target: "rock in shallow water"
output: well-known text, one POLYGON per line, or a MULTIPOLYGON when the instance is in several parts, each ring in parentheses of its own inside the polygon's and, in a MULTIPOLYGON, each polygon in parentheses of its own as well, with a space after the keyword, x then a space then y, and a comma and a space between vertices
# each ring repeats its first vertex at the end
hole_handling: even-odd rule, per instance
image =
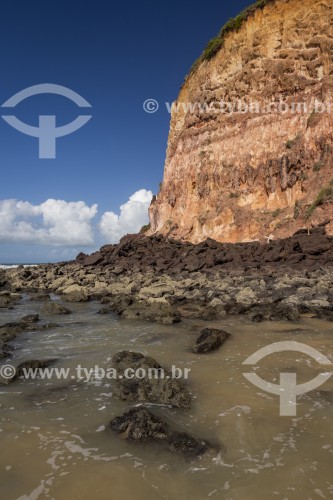
POLYGON ((111 429, 121 434, 123 438, 130 441, 147 442, 156 442, 162 445, 171 452, 182 454, 188 457, 197 457, 202 455, 207 451, 214 448, 208 441, 200 440, 185 432, 179 432, 171 430, 168 424, 145 407, 138 407, 129 410, 122 415, 115 418, 110 422, 111 429))
POLYGON ((51 303, 46 303, 42 309, 43 313, 50 315, 66 315, 72 313, 69 309, 62 305, 55 302, 49 302, 51 303))
POLYGON ((0 308, 8 308, 8 309, 13 307, 13 301, 11 300, 9 296, 0 296, 0 308))
POLYGON ((86 302, 90 300, 87 288, 76 284, 73 284, 62 290, 62 299, 68 302, 86 302))
POLYGON ((144 407, 140 407, 134 408, 126 412, 121 416, 114 418, 110 423, 111 428, 117 432, 122 434, 125 439, 137 441, 162 440, 167 438, 168 434, 168 425, 144 407))
POLYGON ((16 301, 21 297, 16 294, 13 294, 7 291, 0 291, 0 309, 3 308, 12 309, 16 302, 16 301))
POLYGON ((298 321, 302 318, 301 317, 300 313, 296 304, 284 302, 280 302, 276 307, 270 317, 270 320, 275 321, 287 320, 290 321, 298 321))
POLYGON ((260 323, 264 321, 265 319, 265 318, 264 314, 260 313, 256 313, 252 315, 251 320, 252 322, 256 323, 260 323))
POLYGON ((26 376, 26 372, 31 369, 31 370, 35 371, 44 369, 48 367, 52 364, 58 360, 56 359, 47 359, 45 360, 29 360, 22 362, 16 367, 12 377, 9 377, 4 379, 0 379, 0 383, 7 385, 10 383, 14 382, 17 378, 26 376))
POLYGON ((16 369, 16 377, 20 377, 25 375, 25 371, 31 369, 31 370, 44 369, 48 367, 57 361, 57 359, 47 359, 45 360, 28 360, 21 363, 20 363, 16 369))
POLYGON ((30 324, 37 323, 39 320, 39 315, 37 314, 30 314, 32 315, 28 315, 23 317, 22 316, 21 323, 30 324))
POLYGON ((49 294, 44 292, 39 292, 41 293, 32 294, 30 298, 31 301, 45 301, 50 300, 50 296, 49 294))
POLYGON ((216 329, 212 328, 205 328, 201 333, 196 342, 195 346, 193 348, 194 353, 207 353, 216 350, 223 345, 225 341, 230 335, 229 333, 223 330, 216 329))
POLYGON ((58 326, 54 323, 49 323, 35 324, 40 320, 35 318, 39 315, 30 315, 21 319, 20 322, 13 322, 4 324, 0 326, 0 341, 6 342, 15 338, 17 334, 28 331, 41 331, 58 326))
POLYGON ((115 382, 113 395, 117 398, 128 401, 146 402, 155 403, 187 408, 190 406, 191 398, 187 388, 178 380, 172 378, 172 374, 163 368, 157 361, 150 357, 138 353, 126 351, 121 351, 114 356, 112 361, 117 371, 118 378, 115 382), (134 374, 139 370, 147 375, 143 378, 139 378, 134 374), (134 375, 133 378, 125 377, 125 371, 130 369, 130 376, 134 375), (159 374, 164 373, 164 378, 159 374))
POLYGON ((164 324, 172 324, 180 322, 180 317, 175 308, 171 306, 168 302, 164 301, 155 300, 151 299, 152 300, 138 300, 129 306, 121 313, 123 318, 130 319, 142 319, 148 321, 158 322, 164 324))
POLYGON ((194 457, 203 455, 208 449, 213 448, 211 444, 203 440, 199 440, 195 438, 191 435, 187 433, 183 432, 173 432, 167 436, 167 449, 172 452, 176 453, 180 453, 185 455, 189 455, 194 457))

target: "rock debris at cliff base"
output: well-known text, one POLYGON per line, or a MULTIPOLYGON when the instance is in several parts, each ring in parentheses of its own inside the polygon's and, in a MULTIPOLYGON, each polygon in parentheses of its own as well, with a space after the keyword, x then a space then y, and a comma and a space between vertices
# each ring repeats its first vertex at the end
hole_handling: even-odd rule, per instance
POLYGON ((26 291, 42 297, 45 302, 44 311, 52 310, 53 304, 49 305, 51 291, 62 297, 63 304, 58 305, 67 312, 71 310, 64 305, 71 302, 83 302, 93 299, 101 301, 100 314, 116 313, 125 319, 139 319, 167 324, 172 324, 188 318, 212 320, 222 318, 229 314, 248 314, 253 321, 276 320, 298 321, 303 312, 333 320, 333 238, 325 234, 325 226, 320 226, 309 231, 303 230, 289 238, 264 244, 257 243, 227 244, 209 240, 199 244, 183 243, 160 236, 128 235, 117 245, 106 245, 90 256, 80 253, 76 261, 26 268, 20 267, 1 272, 0 279, 2 286, 2 308, 14 307, 20 293, 26 291))

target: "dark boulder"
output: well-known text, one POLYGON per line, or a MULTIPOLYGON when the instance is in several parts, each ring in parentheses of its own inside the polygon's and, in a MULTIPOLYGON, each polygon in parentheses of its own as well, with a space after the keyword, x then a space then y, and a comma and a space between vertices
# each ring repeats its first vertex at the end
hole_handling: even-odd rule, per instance
POLYGON ((207 353, 216 350, 223 345, 223 344, 230 335, 229 333, 223 330, 216 329, 212 328, 205 328, 201 333, 196 342, 195 346, 193 348, 194 353, 207 353))
POLYGON ((121 351, 116 354, 113 358, 113 364, 117 371, 118 378, 115 382, 114 392, 114 396, 120 399, 128 401, 155 403, 187 408, 190 406, 191 398, 187 389, 178 379, 172 378, 172 374, 161 366, 157 361, 150 357, 135 352, 121 351), (145 377, 141 378, 142 373, 145 377), (125 375, 129 373, 130 377, 125 375))
POLYGON ((13 302, 10 298, 9 296, 0 296, 0 308, 12 308, 13 306, 13 302))
POLYGON ((11 340, 15 338, 17 334, 23 332, 25 329, 27 325, 26 324, 16 323, 12 322, 14 323, 7 323, 0 326, 0 341, 6 342, 11 340))
POLYGON ((0 380, 0 383, 6 384, 6 385, 13 382, 17 379, 21 377, 26 378, 26 371, 30 369, 33 370, 39 370, 44 369, 48 367, 52 364, 58 360, 56 359, 48 359, 46 360, 29 360, 22 362, 16 367, 15 372, 11 378, 4 379, 0 380))
POLYGON ((110 306, 104 306, 106 307, 102 307, 97 313, 98 314, 104 315, 105 314, 111 314, 109 313, 113 312, 113 308, 110 306))
POLYGON ((30 300, 35 301, 43 301, 50 300, 50 295, 46 293, 41 292, 41 293, 32 294, 30 298, 30 300))
POLYGON ((83 265, 86 266, 90 266, 97 265, 102 263, 104 259, 103 255, 99 252, 96 252, 94 253, 88 257, 86 257, 83 261, 83 265))
POLYGON ((170 452, 182 454, 195 457, 204 455, 204 454, 208 449, 212 448, 212 445, 206 441, 196 439, 191 435, 187 433, 183 432, 171 432, 167 438, 167 448, 170 452))
POLYGON ((0 310, 1 308, 5 308, 12 309, 16 301, 13 297, 10 292, 5 291, 1 291, 3 292, 0 292, 0 310))
POLYGON ((145 407, 138 407, 129 410, 122 415, 115 418, 110 422, 111 429, 122 435, 123 438, 130 441, 147 442, 155 442, 162 445, 171 452, 181 454, 188 458, 193 458, 201 456, 207 451, 214 448, 209 442, 197 439, 185 432, 179 432, 171 430, 168 424, 145 407))
POLYGON ((17 366, 16 371, 16 377, 21 377, 25 375, 25 371, 29 369, 34 370, 47 368, 57 361, 57 359, 48 359, 44 360, 28 360, 21 363, 17 366))
POLYGON ((88 255, 82 252, 80 252, 77 256, 75 260, 77 262, 81 264, 83 263, 86 258, 88 258, 88 255))
POLYGON ((30 324, 31 324, 35 323, 39 321, 39 315, 37 314, 33 314, 25 316, 21 319, 21 323, 30 324))
POLYGON ((81 290, 82 291, 76 290, 78 291, 75 291, 68 293, 62 295, 62 300, 66 302, 88 302, 90 299, 90 297, 85 291, 81 290))
POLYGON ((148 321, 156 322, 164 324, 172 324, 180 322, 180 317, 177 311, 173 306, 166 302, 150 302, 147 300, 137 300, 124 309, 121 313, 122 317, 129 319, 140 319, 148 321))
POLYGON ((51 303, 46 303, 43 307, 42 312, 48 315, 66 315, 72 313, 69 309, 62 305, 55 302, 49 302, 51 303))
POLYGON ((314 237, 306 234, 306 235, 299 236, 298 241, 299 245, 301 248, 304 254, 315 255, 320 255, 326 252, 332 248, 332 244, 330 240, 327 236, 321 235, 317 235, 314 237))
POLYGON ((263 322, 265 319, 265 317, 263 313, 257 312, 252 315, 251 320, 252 322, 257 323, 263 322))
POLYGON ((2 351, 3 357, 11 357, 14 350, 14 347, 6 343, 2 345, 2 351))
POLYGON ((298 321, 302 318, 301 317, 299 310, 296 304, 291 303, 287 303, 279 302, 275 307, 269 319, 272 321, 281 321, 285 320, 290 321, 298 321))
POLYGON ((8 358, 12 356, 13 347, 5 343, 3 345, 0 339, 0 360, 6 358, 8 358))
MULTIPOLYGON (((54 323, 46 323, 38 324, 33 321, 23 321, 26 317, 19 322, 13 322, 4 324, 0 326, 0 341, 6 342, 15 338, 17 334, 27 331, 41 331, 58 326, 54 323)), ((32 320, 36 315, 31 315, 32 320)))
POLYGON ((122 434, 124 438, 129 440, 142 441, 162 440, 167 438, 169 429, 167 424, 144 407, 137 407, 139 408, 134 408, 126 412, 122 415, 113 419, 110 424, 111 428, 117 432, 122 434))

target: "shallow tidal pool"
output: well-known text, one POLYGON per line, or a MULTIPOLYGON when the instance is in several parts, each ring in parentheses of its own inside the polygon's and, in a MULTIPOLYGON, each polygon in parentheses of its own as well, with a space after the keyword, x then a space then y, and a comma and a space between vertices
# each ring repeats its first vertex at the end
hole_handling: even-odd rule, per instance
MULTIPOLYGON (((309 500, 333 498, 333 377, 318 389, 297 398, 297 416, 289 417, 279 415, 279 397, 254 386, 242 375, 253 368, 242 365, 244 360, 259 349, 272 343, 288 340, 300 342, 316 349, 333 361, 332 323, 304 317, 300 323, 274 322, 252 323, 244 317, 228 317, 224 320, 213 322, 188 321, 172 326, 120 319, 115 315, 98 315, 99 303, 69 304, 74 313, 67 316, 48 317, 39 312, 43 304, 25 298, 13 310, 0 311, 0 322, 18 321, 25 314, 40 313, 41 319, 59 323, 58 327, 42 331, 19 334, 10 344, 15 348, 13 358, 0 363, 17 365, 27 359, 58 358, 56 366, 70 369, 70 377, 65 380, 18 380, 8 385, 0 385, 0 498, 5 500, 66 499, 129 500, 140 499, 201 500, 205 498, 229 500, 309 500), (192 461, 173 454, 154 444, 128 443, 108 428, 110 420, 134 405, 112 398, 112 380, 77 380, 76 369, 77 365, 90 369, 96 366, 106 369, 111 366, 112 357, 118 350, 133 350, 152 356, 164 367, 190 368, 188 386, 193 398, 191 409, 150 406, 151 410, 178 428, 218 445, 221 450, 192 461), (193 354, 191 349, 201 329, 207 326, 219 327, 232 334, 219 351, 204 355, 193 354)), ((280 352, 266 357, 254 369, 260 377, 277 384, 281 372, 296 372, 298 384, 310 380, 324 370, 316 360, 300 352, 280 352)))

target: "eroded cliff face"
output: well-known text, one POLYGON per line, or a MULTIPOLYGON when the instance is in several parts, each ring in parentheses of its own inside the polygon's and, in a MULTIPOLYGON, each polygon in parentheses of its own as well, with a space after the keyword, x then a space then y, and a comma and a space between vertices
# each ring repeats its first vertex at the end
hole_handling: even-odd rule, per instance
POLYGON ((202 62, 186 80, 173 109, 162 188, 150 208, 151 234, 157 232, 197 243, 209 237, 221 241, 234 242, 288 236, 301 227, 309 226, 331 219, 326 231, 333 235, 333 186, 333 109, 328 108, 333 99, 333 0, 275 0, 251 15, 239 30, 228 35, 223 46, 212 60, 202 62), (267 106, 282 101, 286 104, 283 108, 267 113, 267 106), (197 103, 208 108, 204 111, 186 109, 187 103, 197 103), (232 103, 238 111, 230 113, 220 111, 227 108, 220 102, 232 103), (293 110, 293 103, 302 103, 307 111, 293 110), (252 103, 253 109, 244 113, 243 103, 252 103), (314 108, 316 102, 327 103, 324 113, 319 105, 314 108))

